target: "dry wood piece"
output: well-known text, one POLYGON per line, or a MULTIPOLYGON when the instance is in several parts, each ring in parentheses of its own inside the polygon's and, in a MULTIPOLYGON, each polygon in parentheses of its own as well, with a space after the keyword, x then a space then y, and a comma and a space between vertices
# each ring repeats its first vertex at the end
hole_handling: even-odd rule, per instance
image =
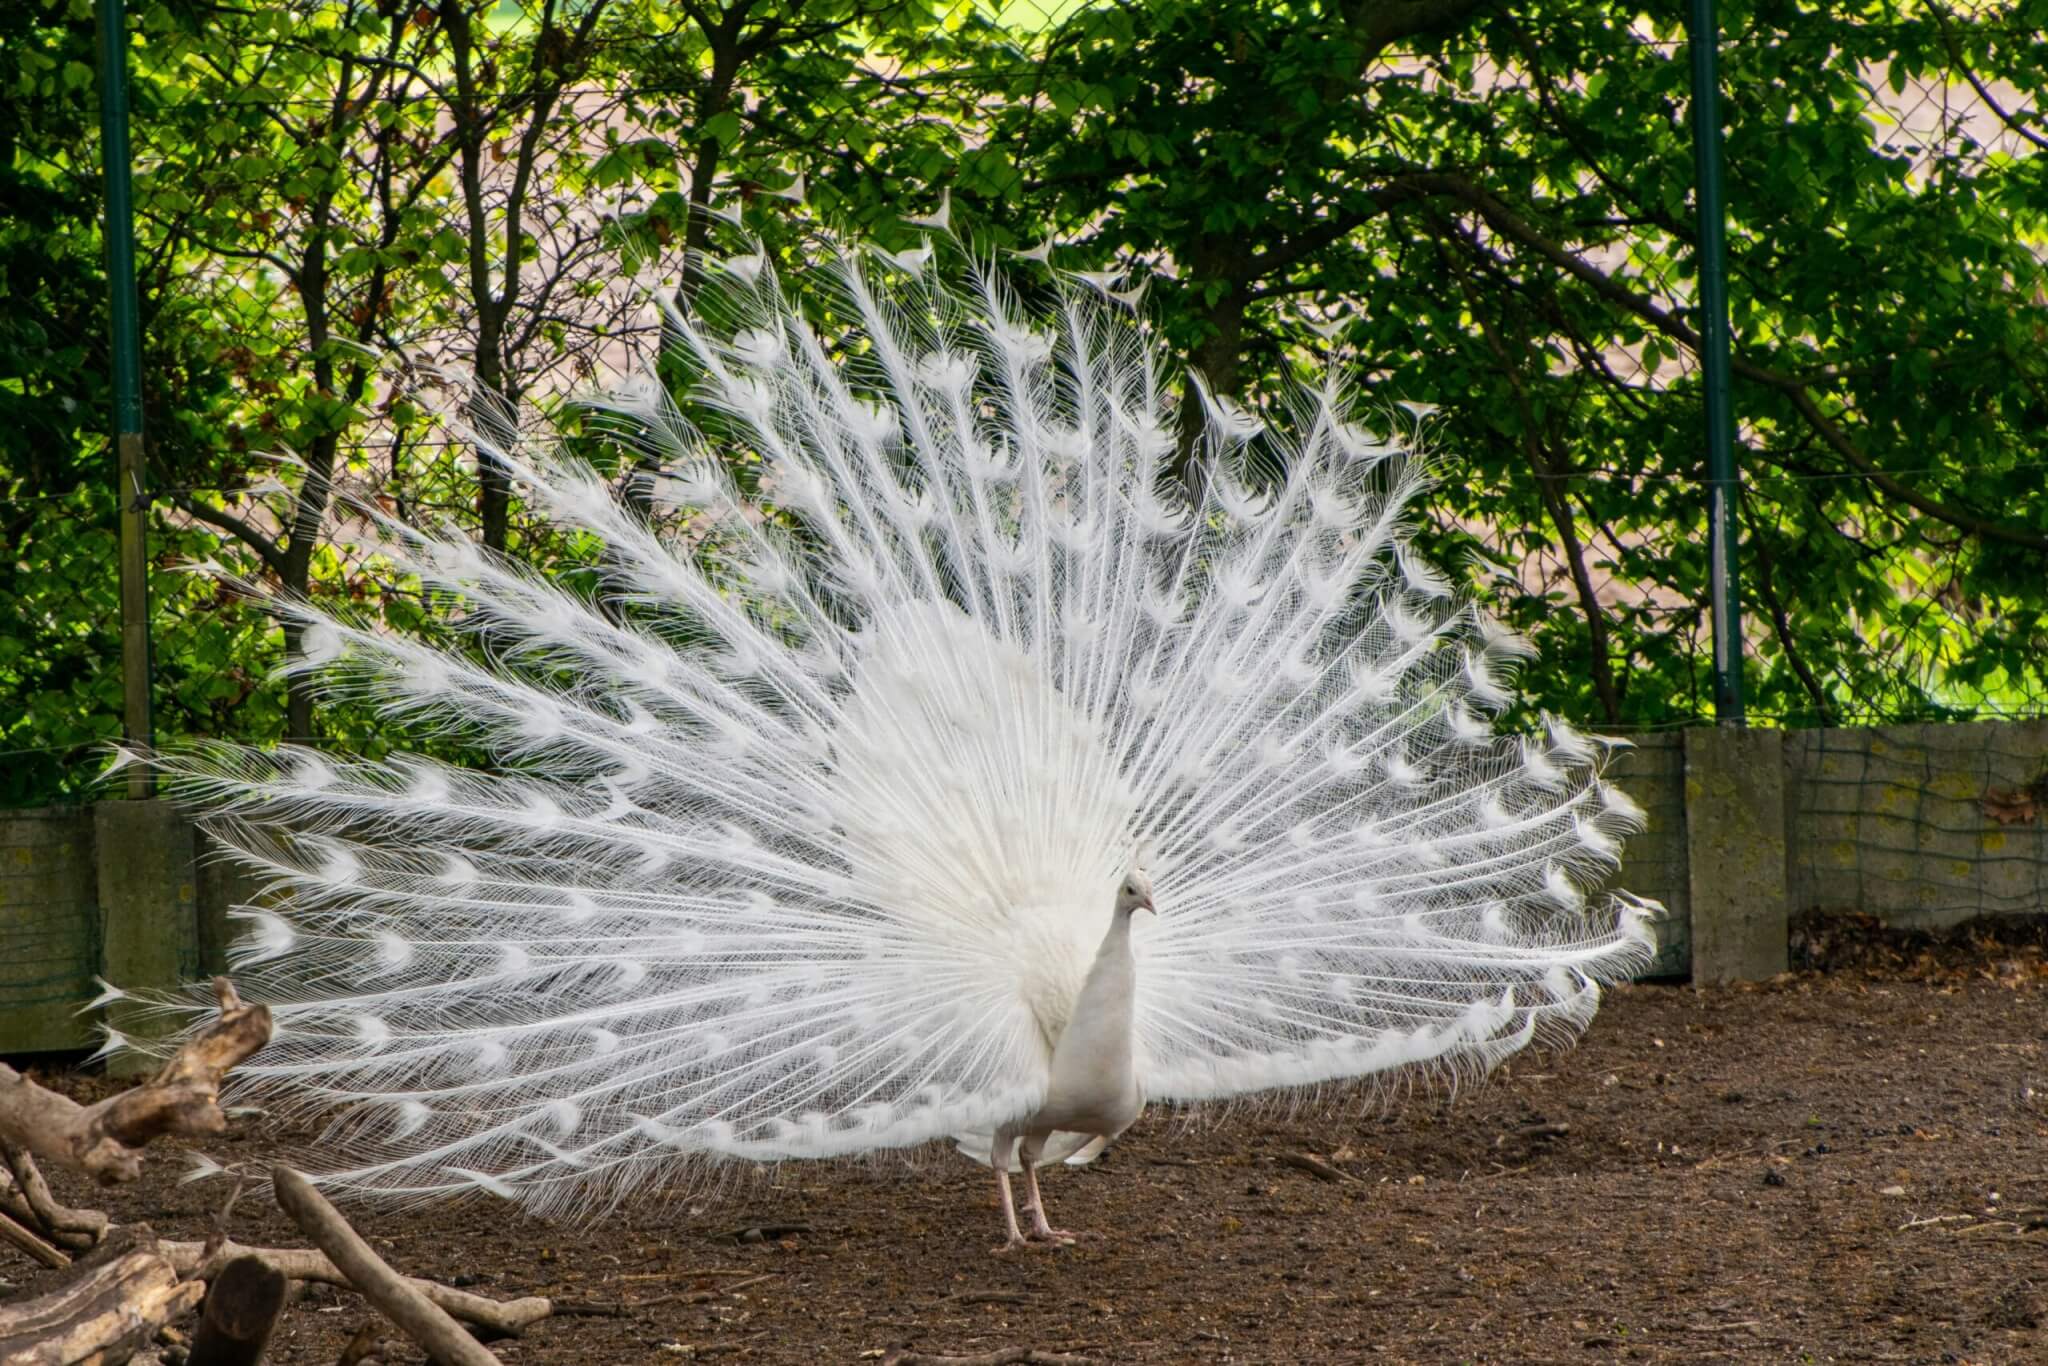
POLYGON ((755 1243, 774 1240, 789 1236, 813 1233, 813 1226, 806 1222, 778 1221, 765 1221, 746 1224, 731 1231, 727 1236, 740 1243, 755 1243))
POLYGON ((166 1324, 195 1306, 206 1292, 199 1282, 180 1282, 170 1263, 146 1243, 103 1262, 87 1266, 77 1278, 47 1295, 0 1306, 0 1360, 12 1366, 76 1366, 80 1363, 121 1363, 151 1341, 166 1324))
POLYGON ((219 1020, 186 1043, 150 1081, 88 1107, 34 1083, 10 1067, 0 1064, 0 1146, 15 1154, 52 1161, 110 1183, 131 1181, 141 1174, 140 1147, 165 1134, 206 1135, 224 1132, 227 1121, 218 1104, 218 1092, 224 1073, 260 1049, 271 1037, 271 1016, 266 1006, 244 1004, 227 978, 216 978, 213 985, 222 1010, 219 1020))
POLYGON ((406 1278, 391 1269, 299 1172, 282 1166, 272 1169, 273 1186, 279 1205, 347 1278, 350 1284, 426 1351, 441 1366, 501 1366, 500 1361, 406 1278))
POLYGON ((207 1293, 188 1359, 189 1366, 255 1366, 261 1359, 288 1298, 289 1279, 257 1257, 246 1255, 229 1260, 207 1283, 207 1293))
POLYGON ((360 1327, 337 1359, 335 1366, 391 1366, 412 1355, 401 1341, 381 1334, 378 1330, 378 1323, 369 1323, 360 1327))
POLYGON ((336 1366, 360 1366, 376 1359, 378 1342, 374 1324, 365 1324, 358 1328, 336 1361, 336 1366))
POLYGON ((14 1215, 12 1210, 0 1205, 0 1240, 16 1248, 47 1267, 60 1268, 70 1264, 71 1257, 24 1223, 23 1217, 14 1215))
MULTIPOLYGON (((202 1242, 164 1242, 164 1253, 182 1275, 208 1281, 228 1262, 240 1257, 253 1257, 289 1279, 354 1288, 354 1283, 321 1251, 314 1249, 284 1249, 252 1248, 225 1240, 214 1247, 202 1242)), ((412 1286, 443 1311, 476 1327, 485 1340, 519 1337, 528 1326, 565 1310, 546 1297, 528 1297, 502 1302, 418 1278, 408 1278, 412 1286)))
POLYGON ((44 1177, 26 1152, 0 1149, 15 1184, 15 1190, 0 1198, 8 1214, 26 1226, 39 1229, 58 1245, 81 1251, 94 1247, 104 1238, 110 1225, 108 1217, 100 1211, 71 1209, 57 1202, 44 1177))

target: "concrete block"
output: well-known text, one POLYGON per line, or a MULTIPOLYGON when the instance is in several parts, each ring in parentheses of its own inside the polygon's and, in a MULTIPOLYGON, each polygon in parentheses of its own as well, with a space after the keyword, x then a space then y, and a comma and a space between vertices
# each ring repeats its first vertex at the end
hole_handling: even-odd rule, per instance
POLYGON ((1769 729, 1703 728, 1685 732, 1686 845, 1689 867, 1692 973, 1695 982, 1762 981, 1787 969, 1790 895, 1783 732, 1769 729))
POLYGON ((198 896, 198 926, 201 978, 227 973, 230 947, 247 931, 247 923, 233 917, 233 912, 242 907, 262 903, 265 879, 237 858, 229 857, 226 847, 199 829, 195 837, 198 896))
POLYGON ((1608 885, 1661 903, 1669 914, 1652 927, 1657 937, 1656 955, 1641 975, 1646 978, 1685 977, 1690 971, 1690 915, 1691 895, 1686 841, 1685 764, 1682 734, 1674 732, 1634 737, 1632 747, 1615 753, 1605 776, 1645 810, 1645 827, 1623 841, 1622 863, 1608 885))
POLYGON ((95 894, 94 823, 91 811, 81 808, 49 808, 0 813, 0 1055, 91 1048, 97 1041, 91 1020, 77 1011, 94 993, 92 978, 99 964, 99 921, 95 894))
MULTIPOLYGON (((168 801, 103 801, 94 808, 96 858, 102 933, 102 975, 123 989, 165 991, 196 980, 201 970, 193 828, 182 812, 168 801)), ((135 1038, 162 1035, 171 1026, 132 1005, 117 1003, 107 1011, 109 1025, 135 1038)), ((132 1059, 124 1068, 118 1059, 109 1072, 146 1070, 141 1061, 132 1059)))

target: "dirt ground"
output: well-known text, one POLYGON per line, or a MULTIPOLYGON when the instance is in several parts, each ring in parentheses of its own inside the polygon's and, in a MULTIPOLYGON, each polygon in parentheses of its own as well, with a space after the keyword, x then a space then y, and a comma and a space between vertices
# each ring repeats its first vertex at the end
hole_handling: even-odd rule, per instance
MULTIPOLYGON (((557 1318, 494 1348, 507 1363, 876 1362, 895 1349, 968 1355, 1024 1346, 1115 1362, 2048 1361, 2048 978, 2038 933, 1910 939, 1833 921, 1804 929, 1794 948, 1809 969, 1756 989, 1639 985, 1614 991, 1582 1046, 1565 1054, 1521 1057, 1481 1089, 1293 1118, 1151 1114, 1095 1167, 1052 1173, 1047 1194, 1056 1222, 1105 1234, 1074 1246, 995 1257, 998 1216, 987 1172, 943 1152, 861 1166, 790 1164, 741 1183, 711 1204, 646 1199, 593 1228, 570 1228, 483 1204, 406 1216, 358 1212, 358 1224, 398 1268, 507 1298, 535 1293, 614 1310, 611 1316, 557 1318)), ((119 1221, 147 1221, 165 1236, 201 1238, 222 1193, 217 1183, 178 1184, 185 1160, 165 1150, 140 1184, 101 1197, 119 1221)), ((351 1294, 314 1287, 286 1314, 272 1361, 330 1366, 369 1311, 351 1294)), ((276 1210, 249 1196, 232 1213, 232 1236, 251 1245, 303 1245, 276 1210)), ((289 1151, 294 1136, 251 1132, 212 1151, 243 1162, 289 1151)), ((0 1272, 31 1293, 52 1279, 1 1251, 0 1272)))

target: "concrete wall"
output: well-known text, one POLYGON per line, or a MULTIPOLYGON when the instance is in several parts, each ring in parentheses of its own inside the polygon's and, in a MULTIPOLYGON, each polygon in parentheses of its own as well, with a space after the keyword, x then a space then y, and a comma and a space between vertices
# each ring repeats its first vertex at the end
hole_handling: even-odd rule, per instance
POLYGON ((101 961, 93 814, 88 809, 54 808, 0 814, 0 1053, 64 1050, 93 1044, 92 1023, 75 1012, 95 994, 93 979, 101 961))
POLYGON ((1691 947, 1691 899, 1684 774, 1685 755, 1682 732, 1667 732, 1636 736, 1632 747, 1613 756, 1608 775, 1644 809, 1647 823, 1641 832, 1624 842, 1622 866, 1611 885, 1663 904, 1669 916, 1655 926, 1660 949, 1645 975, 1653 977, 1683 977, 1689 970, 1691 947))
MULTIPOLYGON (((1615 758, 1609 773, 1647 812, 1646 830, 1627 843, 1614 885, 1663 903, 1669 914, 1657 927, 1660 949, 1648 975, 1728 980, 1765 978, 1785 968, 1788 918, 1809 908, 1860 910, 1908 927, 1949 924, 1976 914, 2048 911, 2048 721, 1789 732, 1697 730, 1643 736, 1615 758)), ((94 808, 0 813, 0 1054, 94 1047, 96 1021, 77 1012, 93 995, 95 974, 131 987, 172 986, 222 970, 231 929, 228 912, 258 891, 234 866, 210 857, 204 841, 165 803, 108 802, 94 808)), ((126 1014, 111 1023, 132 1032, 149 1026, 126 1014)))
POLYGON ((1662 901, 1673 914, 1653 973, 1716 980, 1753 980, 1783 969, 1788 918, 1812 909, 1864 912, 1901 927, 1943 927, 1977 915, 2048 912, 2048 720, 1796 731, 1703 729, 1643 737, 1615 761, 1610 774, 1650 815, 1647 831, 1628 844, 1614 885, 1662 901))
MULTIPOLYGON (((128 986, 167 987, 193 982, 224 968, 226 911, 250 892, 228 869, 201 858, 199 835, 170 803, 111 801, 88 807, 0 812, 0 1055, 97 1048, 101 1016, 80 1009, 97 994, 96 976, 128 986)), ((108 1023, 136 1036, 164 1026, 129 1007, 116 1006, 108 1023)))
POLYGON ((1790 899, 1795 907, 1857 908, 1905 927, 1948 926, 1973 915, 2038 911, 2048 906, 2048 719, 2023 722, 1901 726, 1870 730, 1828 729, 1786 734, 1786 764, 1794 790, 1790 899), (1993 798, 1991 806, 2010 817, 2004 822, 1986 810, 1988 794, 2022 794, 2036 785, 2034 818, 2018 820, 2012 803, 1993 798))

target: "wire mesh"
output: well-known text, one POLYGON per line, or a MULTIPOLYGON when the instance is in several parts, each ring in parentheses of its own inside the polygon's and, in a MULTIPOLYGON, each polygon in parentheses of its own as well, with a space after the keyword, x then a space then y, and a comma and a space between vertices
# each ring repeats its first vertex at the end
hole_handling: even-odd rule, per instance
POLYGON ((2048 902, 2048 722, 1812 729, 1787 734, 1794 909, 1856 909, 1905 927, 1938 928, 1978 915, 2039 912, 2048 902))

